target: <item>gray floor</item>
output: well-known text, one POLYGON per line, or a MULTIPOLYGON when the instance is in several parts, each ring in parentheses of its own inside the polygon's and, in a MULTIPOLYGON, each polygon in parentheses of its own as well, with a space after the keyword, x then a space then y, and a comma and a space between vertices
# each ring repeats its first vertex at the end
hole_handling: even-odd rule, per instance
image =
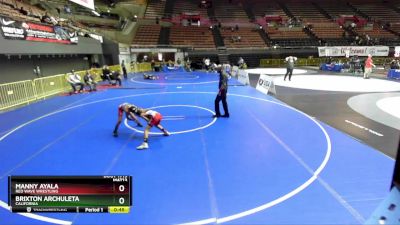
MULTIPOLYGON (((346 133, 357 140, 366 144, 376 149, 393 158, 396 157, 400 134, 400 130, 395 128, 400 124, 400 120, 392 116, 377 109, 375 102, 381 97, 391 97, 399 96, 399 92, 382 93, 376 94, 365 94, 346 92, 329 92, 314 90, 298 89, 279 86, 275 86, 276 92, 275 97, 284 102, 324 122, 329 125, 346 133)), ((250 85, 256 87, 259 75, 253 74, 249 74, 250 85)), ((310 74, 316 74, 315 71, 311 71, 310 74)), ((292 78, 295 79, 295 74, 292 78)))

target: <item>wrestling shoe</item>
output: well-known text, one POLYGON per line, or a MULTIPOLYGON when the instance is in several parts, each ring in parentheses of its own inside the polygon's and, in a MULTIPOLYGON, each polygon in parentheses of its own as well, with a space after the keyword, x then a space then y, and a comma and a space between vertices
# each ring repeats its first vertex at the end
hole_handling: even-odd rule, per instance
POLYGON ((167 131, 165 131, 163 135, 166 136, 170 136, 170 133, 167 131))
POLYGON ((149 148, 148 143, 144 142, 139 146, 136 148, 139 150, 143 150, 149 148))

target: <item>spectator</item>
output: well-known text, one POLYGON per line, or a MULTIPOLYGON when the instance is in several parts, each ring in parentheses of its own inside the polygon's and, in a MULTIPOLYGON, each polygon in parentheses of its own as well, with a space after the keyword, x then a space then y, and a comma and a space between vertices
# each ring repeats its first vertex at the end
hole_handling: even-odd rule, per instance
POLYGON ((41 22, 44 23, 50 23, 51 21, 50 17, 48 15, 46 11, 45 16, 44 14, 41 18, 41 22))
POLYGON ((108 80, 111 85, 111 80, 110 75, 111 77, 111 72, 108 66, 106 65, 104 65, 102 71, 102 75, 101 77, 103 81, 108 80))
POLYGON ((390 63, 390 69, 399 69, 400 68, 400 64, 398 59, 393 59, 390 63))
POLYGON ((94 91, 98 90, 96 88, 97 84, 94 80, 94 79, 89 70, 87 70, 85 75, 84 77, 84 81, 87 86, 89 86, 90 90, 90 91, 94 91))
POLYGON ((204 61, 205 68, 207 72, 209 72, 211 68, 211 63, 209 58, 205 58, 204 61))
POLYGON ((124 79, 127 79, 127 72, 124 60, 122 60, 121 66, 123 73, 124 79))
POLYGON ((19 11, 20 13, 26 16, 28 15, 28 11, 26 10, 22 7, 21 7, 19 11))
POLYGON ((240 57, 237 64, 238 64, 238 68, 241 69, 247 69, 247 65, 242 57, 240 57))
POLYGON ((84 87, 84 85, 81 81, 81 77, 77 74, 76 74, 74 70, 71 70, 71 72, 68 76, 67 80, 70 84, 73 89, 73 91, 75 94, 78 93, 76 86, 80 86, 79 92, 82 92, 84 87))
POLYGON ((370 75, 372 71, 372 67, 377 67, 373 64, 372 55, 370 54, 368 54, 368 57, 365 62, 365 66, 364 79, 369 79, 369 75, 370 75))
POLYGON ((120 74, 118 71, 112 71, 110 76, 111 80, 115 81, 116 82, 112 85, 116 85, 118 83, 119 86, 122 86, 122 82, 120 74))
POLYGON ((155 61, 153 58, 151 61, 151 65, 152 71, 155 71, 155 61))
POLYGON ((188 56, 184 62, 184 65, 185 69, 187 72, 191 72, 192 71, 191 66, 191 62, 188 56))
POLYGON ((70 5, 64 5, 64 12, 67 14, 71 14, 72 12, 70 7, 68 6, 70 5))
POLYGON ((358 55, 354 55, 351 60, 350 65, 351 65, 350 69, 353 74, 358 70, 360 69, 360 58, 359 60, 358 55))

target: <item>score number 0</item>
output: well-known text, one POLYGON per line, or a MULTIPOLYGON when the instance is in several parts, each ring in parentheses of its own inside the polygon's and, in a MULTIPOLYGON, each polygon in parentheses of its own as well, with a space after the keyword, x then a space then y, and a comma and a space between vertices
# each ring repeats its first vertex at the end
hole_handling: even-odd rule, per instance
MULTIPOLYGON (((121 192, 124 192, 125 190, 125 186, 123 185, 119 185, 118 189, 120 193, 121 192)), ((120 197, 118 201, 119 203, 119 204, 123 205, 125 202, 125 198, 124 197, 120 197)))

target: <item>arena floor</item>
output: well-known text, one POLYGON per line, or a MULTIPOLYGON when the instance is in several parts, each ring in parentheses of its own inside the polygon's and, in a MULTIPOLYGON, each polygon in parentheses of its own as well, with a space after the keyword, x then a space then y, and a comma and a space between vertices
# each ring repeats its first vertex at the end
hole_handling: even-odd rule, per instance
MULTIPOLYGON (((291 83, 275 82, 277 89, 277 98, 265 95, 251 87, 241 85, 234 79, 230 80, 228 100, 231 118, 214 119, 214 99, 217 92, 218 78, 216 74, 199 72, 159 74, 159 80, 143 80, 142 74, 132 74, 121 88, 70 96, 59 96, 8 112, 0 114, 0 145, 2 160, 0 167, 0 224, 42 224, 46 222, 56 224, 213 224, 217 223, 236 224, 363 224, 388 193, 393 172, 394 161, 391 155, 380 151, 350 136, 324 119, 336 117, 356 123, 353 119, 342 118, 332 110, 319 109, 319 113, 312 114, 301 108, 318 109, 305 103, 304 99, 326 101, 333 92, 326 90, 305 89, 304 83, 315 83, 303 79, 321 80, 327 77, 314 71, 294 76, 291 83), (7 200, 7 179, 8 175, 133 175, 133 205, 129 214, 13 214, 8 211, 7 200), (142 131, 131 123, 126 122, 121 126, 118 139, 111 135, 117 118, 117 106, 123 102, 130 102, 142 107, 155 109, 165 115, 162 124, 173 134, 167 138, 154 132, 149 139, 150 148, 144 152, 135 149, 142 141, 142 131), (302 81, 301 86, 294 86, 302 81)), ((399 121, 397 108, 390 107, 397 99, 399 88, 380 98, 376 94, 377 108, 399 121)), ((370 100, 365 96, 377 90, 358 93, 334 90, 339 93, 353 97, 346 100, 359 116, 372 120, 358 103, 370 100)))

